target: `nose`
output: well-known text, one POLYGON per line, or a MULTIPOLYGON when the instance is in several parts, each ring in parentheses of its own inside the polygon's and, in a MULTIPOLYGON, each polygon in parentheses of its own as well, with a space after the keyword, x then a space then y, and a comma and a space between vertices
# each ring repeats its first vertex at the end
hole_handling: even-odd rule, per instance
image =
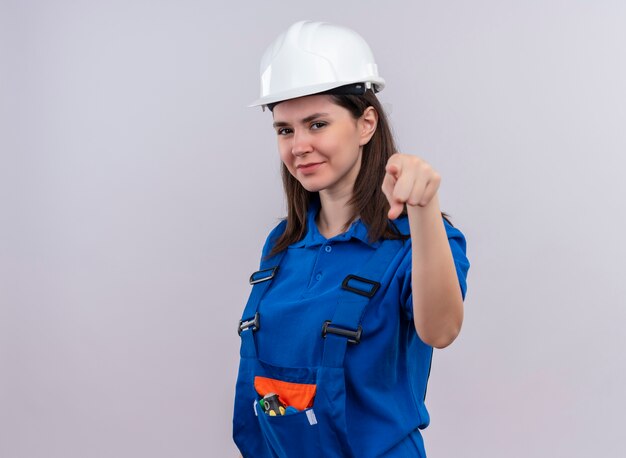
POLYGON ((310 137, 308 136, 306 131, 299 130, 294 133, 293 137, 292 150, 292 154, 299 157, 312 151, 312 146, 310 141, 310 137))

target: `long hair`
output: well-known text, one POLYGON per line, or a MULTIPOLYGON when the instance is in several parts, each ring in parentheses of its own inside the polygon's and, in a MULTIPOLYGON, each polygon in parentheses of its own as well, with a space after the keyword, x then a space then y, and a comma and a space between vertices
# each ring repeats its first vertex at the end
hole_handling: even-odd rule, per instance
MULTIPOLYGON (((353 212, 343 229, 347 230, 351 221, 359 216, 368 229, 368 239, 373 242, 381 238, 406 240, 409 236, 400 232, 387 216, 390 206, 381 188, 385 173, 385 167, 390 156, 396 152, 396 147, 386 115, 373 91, 367 90, 364 95, 329 95, 334 103, 348 110, 354 119, 359 119, 370 105, 378 112, 377 127, 370 141, 363 146, 361 166, 354 185, 353 195, 348 204, 352 206, 353 212)), ((287 204, 286 228, 277 240, 268 256, 270 257, 303 238, 306 232, 307 212, 310 204, 319 200, 319 192, 308 192, 289 171, 283 163, 281 173, 287 204)), ((404 208, 402 215, 407 214, 404 208)))

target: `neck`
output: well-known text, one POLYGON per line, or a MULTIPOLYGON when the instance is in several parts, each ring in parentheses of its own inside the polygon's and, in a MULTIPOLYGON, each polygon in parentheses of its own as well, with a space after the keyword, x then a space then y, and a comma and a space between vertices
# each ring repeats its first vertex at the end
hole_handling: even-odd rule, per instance
POLYGON ((321 206, 317 221, 318 230, 324 237, 329 238, 344 232, 344 226, 352 222, 353 207, 347 203, 352 196, 352 189, 348 192, 338 193, 329 193, 322 191, 320 193, 320 202, 321 206))

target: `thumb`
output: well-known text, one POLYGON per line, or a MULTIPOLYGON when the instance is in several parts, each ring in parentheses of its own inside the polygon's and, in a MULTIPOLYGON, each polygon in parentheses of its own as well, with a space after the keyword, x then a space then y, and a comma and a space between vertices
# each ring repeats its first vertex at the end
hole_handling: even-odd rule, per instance
POLYGON ((388 218, 392 220, 395 220, 402 212, 404 208, 404 204, 399 202, 394 202, 390 204, 390 208, 388 212, 388 218))

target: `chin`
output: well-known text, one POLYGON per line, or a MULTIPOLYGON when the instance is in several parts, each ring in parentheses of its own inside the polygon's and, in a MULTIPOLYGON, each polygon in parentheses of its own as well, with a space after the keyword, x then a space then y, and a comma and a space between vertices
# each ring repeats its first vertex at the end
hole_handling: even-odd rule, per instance
POLYGON ((321 182, 320 180, 298 180, 302 187, 309 192, 318 192, 327 188, 329 184, 325 182, 321 182))
POLYGON ((324 189, 328 186, 328 183, 324 182, 317 177, 312 177, 308 179, 306 177, 302 179, 296 175, 292 174, 292 175, 300 184, 303 188, 309 192, 318 192, 324 189))
POLYGON ((316 185, 309 183, 304 183, 300 182, 303 188, 309 192, 318 192, 321 190, 325 189, 325 187, 324 186, 316 185))

